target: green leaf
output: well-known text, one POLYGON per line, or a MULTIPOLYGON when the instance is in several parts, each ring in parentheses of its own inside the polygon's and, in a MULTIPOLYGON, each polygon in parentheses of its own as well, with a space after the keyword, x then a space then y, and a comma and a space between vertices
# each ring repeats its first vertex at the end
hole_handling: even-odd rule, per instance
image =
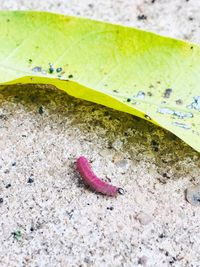
POLYGON ((132 28, 79 18, 40 12, 18 12, 1 11, 0 16, 0 84, 32 83, 51 84, 73 96, 97 103, 138 116, 169 130, 178 136, 195 149, 200 152, 200 47, 196 45, 132 28))

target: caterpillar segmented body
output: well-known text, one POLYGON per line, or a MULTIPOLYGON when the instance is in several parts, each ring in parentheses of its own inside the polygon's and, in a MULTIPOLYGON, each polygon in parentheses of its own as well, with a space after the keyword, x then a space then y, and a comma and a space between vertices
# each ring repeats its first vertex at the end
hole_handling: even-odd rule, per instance
POLYGON ((113 197, 117 195, 117 193, 124 194, 124 190, 121 188, 119 188, 108 183, 103 181, 94 174, 88 161, 84 156, 82 156, 78 158, 76 163, 77 167, 77 169, 79 172, 85 184, 90 186, 90 188, 98 192, 109 196, 113 196, 113 197))

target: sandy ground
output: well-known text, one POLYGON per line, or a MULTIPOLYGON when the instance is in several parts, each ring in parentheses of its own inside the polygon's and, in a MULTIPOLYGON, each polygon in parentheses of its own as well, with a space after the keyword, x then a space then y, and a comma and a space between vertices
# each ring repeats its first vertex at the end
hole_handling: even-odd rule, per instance
MULTIPOLYGON (((0 94, 0 252, 0 267, 18 267, 95 266, 148 266, 163 267, 167 266, 194 267, 200 266, 200 223, 200 208, 192 206, 185 200, 184 191, 188 187, 199 183, 200 155, 172 134, 138 118, 91 103, 73 98, 53 88, 45 88, 29 86, 19 87, 14 86, 3 90, 0 94), (91 160, 93 168, 98 175, 125 189, 126 194, 114 199, 93 193, 84 187, 73 163, 79 155, 85 155, 91 160)), ((84 16, 131 25, 188 40, 200 43, 200 1, 194 0, 95 0, 73 0, 63 1, 59 0, 39 1, 7 0, 0 3, 0 9, 37 9, 84 16), (146 15, 145 19, 141 19, 140 15, 146 15)))

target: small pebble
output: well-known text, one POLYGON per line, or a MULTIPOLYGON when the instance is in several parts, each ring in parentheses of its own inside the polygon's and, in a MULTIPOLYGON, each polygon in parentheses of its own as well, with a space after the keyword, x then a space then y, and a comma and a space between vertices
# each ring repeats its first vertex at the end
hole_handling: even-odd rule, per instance
POLYGON ((112 144, 112 147, 117 151, 118 151, 122 148, 123 144, 124 143, 120 140, 119 139, 115 140, 112 144))
POLYGON ((147 16, 143 14, 142 15, 138 15, 137 19, 138 17, 138 20, 146 20, 147 18, 147 16))
POLYGON ((126 168, 128 164, 128 161, 124 159, 122 160, 121 160, 117 162, 116 161, 116 166, 120 168, 126 168))
POLYGON ((142 225, 146 225, 150 223, 150 221, 151 223, 153 219, 151 215, 150 215, 142 212, 138 214, 136 218, 142 225))
POLYGON ((3 198, 0 198, 0 203, 3 203, 3 198))
POLYGON ((159 148, 159 143, 157 141, 153 140, 151 142, 152 149, 156 152, 158 152, 159 148))
POLYGON ((144 255, 138 259, 138 264, 143 265, 141 266, 146 266, 148 258, 144 255))
POLYGON ((107 210, 111 210, 115 209, 111 206, 112 207, 107 207, 107 210))
POLYGON ((187 188, 186 193, 186 198, 189 203, 194 206, 200 206, 200 184, 187 188))
POLYGON ((38 111, 41 116, 44 112, 44 110, 42 106, 40 106, 38 110, 38 111))
POLYGON ((27 183, 33 183, 34 181, 34 179, 30 177, 29 177, 27 181, 27 183))
POLYGON ((108 149, 104 149, 100 151, 99 153, 103 158, 104 156, 104 158, 109 156, 110 155, 110 151, 108 149))

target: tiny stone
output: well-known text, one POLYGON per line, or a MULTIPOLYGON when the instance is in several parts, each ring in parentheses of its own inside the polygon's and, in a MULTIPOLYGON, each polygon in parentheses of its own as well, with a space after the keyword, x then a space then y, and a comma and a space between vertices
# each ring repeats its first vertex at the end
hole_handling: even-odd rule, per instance
POLYGON ((110 151, 108 149, 104 149, 98 153, 100 154, 100 155, 105 158, 106 156, 107 158, 110 154, 110 151))
POLYGON ((113 210, 115 208, 111 207, 107 207, 107 210, 113 210))
POLYGON ((194 206, 200 206, 200 184, 187 188, 186 193, 186 198, 189 203, 194 206))
POLYGON ((38 111, 41 116, 44 112, 44 110, 42 106, 40 106, 38 111))
POLYGON ((16 161, 14 161, 13 163, 12 161, 12 166, 16 166, 16 161))
POLYGON ((143 256, 139 258, 138 263, 139 264, 145 266, 146 266, 148 258, 144 255, 143 256))
POLYGON ((7 189, 12 186, 11 185, 10 183, 5 186, 6 188, 7 189))
POLYGON ((27 183, 33 183, 34 181, 34 179, 30 177, 29 176, 27 183))
POLYGON ((137 19, 138 17, 138 20, 146 20, 147 18, 147 16, 143 14, 142 15, 138 15, 137 19))
POLYGON ((3 203, 3 198, 0 198, 0 203, 3 203))
POLYGON ((116 151, 117 149, 117 151, 121 149, 123 145, 123 142, 122 141, 118 139, 119 140, 115 140, 112 144, 112 146, 116 151))
POLYGON ((159 143, 157 141, 153 140, 151 141, 151 145, 154 151, 157 152, 158 152, 159 148, 159 143))
POLYGON ((128 164, 128 161, 126 160, 121 160, 117 162, 116 161, 116 166, 122 168, 126 168, 128 164))
POLYGON ((164 233, 162 233, 159 235, 159 239, 160 237, 161 239, 165 237, 166 237, 164 233))
POLYGON ((150 223, 153 219, 152 216, 142 212, 138 214, 136 218, 142 225, 146 225, 150 223))

